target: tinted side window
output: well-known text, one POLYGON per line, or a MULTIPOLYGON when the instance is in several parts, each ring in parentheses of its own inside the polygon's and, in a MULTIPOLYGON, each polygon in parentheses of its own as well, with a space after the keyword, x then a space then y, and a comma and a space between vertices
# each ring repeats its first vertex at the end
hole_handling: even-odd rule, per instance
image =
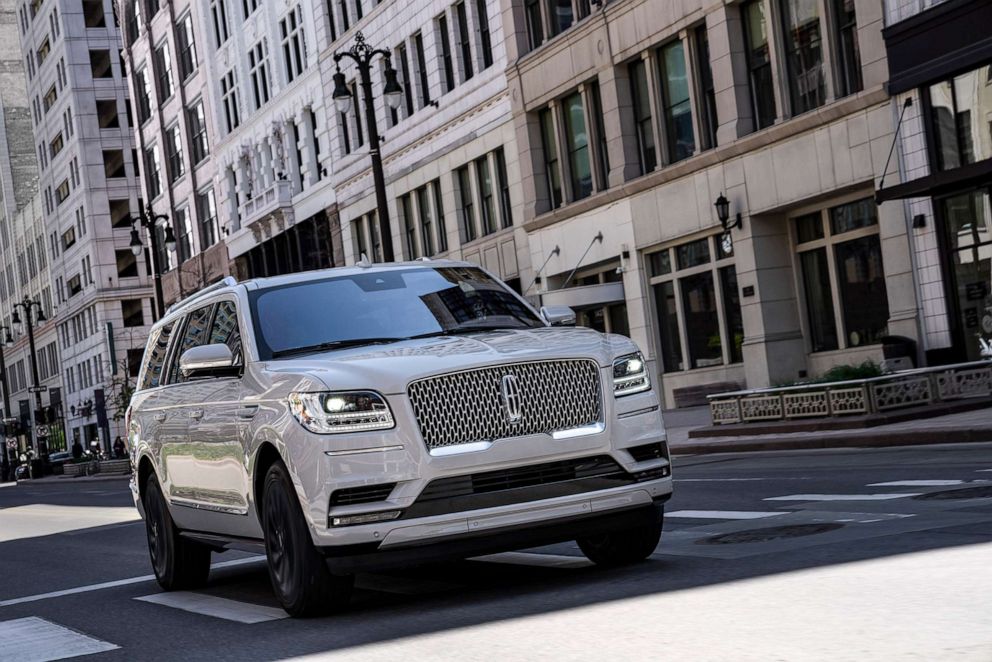
POLYGON ((148 389, 158 387, 162 382, 162 372, 166 357, 170 339, 175 323, 170 323, 156 330, 151 337, 146 350, 141 381, 139 389, 148 389))
POLYGON ((224 343, 231 349, 235 365, 242 365, 242 346, 235 304, 231 301, 222 301, 218 305, 211 329, 209 344, 224 343))
POLYGON ((176 351, 170 368, 169 383, 174 383, 178 381, 182 381, 179 377, 179 366, 180 358, 185 351, 191 348, 207 344, 207 333, 214 305, 209 305, 192 311, 186 318, 186 323, 183 329, 183 333, 176 351))

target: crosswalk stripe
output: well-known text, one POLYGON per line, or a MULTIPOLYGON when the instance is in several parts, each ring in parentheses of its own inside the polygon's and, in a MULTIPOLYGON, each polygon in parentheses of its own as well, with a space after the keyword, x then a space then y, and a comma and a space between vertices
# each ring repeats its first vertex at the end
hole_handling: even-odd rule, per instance
POLYGON ((105 652, 118 649, 117 645, 83 634, 49 621, 34 616, 0 622, 0 641, 3 647, 0 653, 0 659, 22 662, 46 662, 105 652))
POLYGON ((765 498, 764 501, 870 501, 889 500, 917 496, 921 493, 877 493, 873 494, 798 494, 765 498))
POLYGON ((165 606, 189 612, 247 624, 252 624, 287 618, 288 614, 280 608, 242 602, 196 592, 177 591, 168 593, 159 593, 133 598, 139 601, 165 606))
POLYGON ((566 568, 578 568, 592 566, 592 562, 583 557, 549 554, 521 552, 505 552, 501 553, 474 557, 468 560, 530 566, 566 568))
POLYGON ((664 514, 666 518, 708 519, 744 520, 765 518, 787 514, 786 511, 747 511, 713 510, 680 510, 664 514))
MULTIPOLYGON (((155 579, 154 574, 141 576, 73 588, 0 601, 0 607, 4 607, 47 599, 67 596, 151 581, 155 579)), ((250 557, 212 564, 212 569, 217 569, 255 563, 265 559, 263 555, 250 557)))
POLYGON ((960 485, 965 482, 962 480, 952 480, 909 480, 874 483, 867 485, 869 487, 925 487, 948 486, 960 485))

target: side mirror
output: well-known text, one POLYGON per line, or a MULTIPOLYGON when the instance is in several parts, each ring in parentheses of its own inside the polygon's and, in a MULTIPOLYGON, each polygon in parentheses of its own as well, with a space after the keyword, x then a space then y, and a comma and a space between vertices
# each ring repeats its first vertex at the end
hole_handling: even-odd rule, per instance
POLYGON ((553 306, 545 306, 540 309, 540 313, 543 319, 551 326, 574 326, 576 323, 576 314, 569 306, 555 305, 553 306))
POLYGON ((229 347, 222 343, 216 343, 189 348, 180 357, 180 370, 184 377, 207 376, 216 376, 231 374, 234 364, 233 355, 229 347))

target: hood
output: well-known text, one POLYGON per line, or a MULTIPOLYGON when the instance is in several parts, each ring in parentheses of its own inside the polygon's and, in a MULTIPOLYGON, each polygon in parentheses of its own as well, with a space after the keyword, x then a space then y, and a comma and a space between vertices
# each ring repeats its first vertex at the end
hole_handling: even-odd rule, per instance
POLYGON ((329 390, 374 389, 386 394, 406 393, 408 383, 424 377, 499 364, 543 360, 584 358, 593 360, 603 367, 611 365, 614 357, 638 350, 632 340, 623 336, 603 334, 588 328, 547 327, 538 329, 485 331, 469 335, 445 336, 329 351, 267 362, 265 367, 269 372, 303 374, 324 383, 329 390))

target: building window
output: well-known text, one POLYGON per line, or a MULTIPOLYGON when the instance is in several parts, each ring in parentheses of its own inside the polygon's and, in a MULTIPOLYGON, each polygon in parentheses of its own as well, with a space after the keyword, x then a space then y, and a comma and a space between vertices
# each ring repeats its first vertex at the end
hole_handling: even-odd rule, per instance
POLYGON ((339 2, 341 14, 342 22, 342 29, 345 33, 350 27, 350 22, 348 6, 348 0, 336 0, 339 2))
POLYGON ((234 131, 240 124, 240 119, 235 72, 233 69, 221 77, 221 93, 227 132, 234 131))
POLYGON ((586 124, 584 107, 581 94, 576 92, 564 99, 561 103, 564 117, 564 146, 568 160, 572 201, 582 199, 591 195, 593 188, 592 163, 590 156, 589 135, 586 124))
POLYGON ((431 208, 431 198, 428 185, 419 187, 415 192, 417 203, 417 210, 419 219, 421 244, 424 254, 428 256, 432 256, 436 254, 435 247, 433 214, 431 208))
POLYGON ((638 148, 638 155, 641 174, 646 174, 654 170, 657 164, 657 157, 654 136, 654 130, 647 76, 647 65, 643 59, 638 59, 629 66, 629 73, 632 97, 632 102, 638 148))
POLYGON ((57 205, 59 205, 67 199, 70 193, 70 188, 68 178, 59 184, 55 190, 55 197, 57 205))
POLYGON ((411 194, 407 193, 399 198, 398 202, 403 223, 404 234, 403 234, 407 260, 413 260, 421 256, 421 254, 418 249, 416 223, 414 216, 411 198, 411 194))
POLYGON ((430 185, 432 189, 435 213, 437 221, 437 229, 438 251, 442 253, 448 250, 446 223, 440 183, 440 179, 436 179, 430 185))
POLYGON ((655 302, 655 310, 658 320, 663 371, 667 373, 742 362, 743 327, 732 244, 728 235, 714 235, 645 255, 655 302))
POLYGON ((304 71, 307 66, 303 27, 302 9, 298 4, 279 22, 286 71, 287 83, 291 82, 304 71))
POLYGON ((859 91, 863 88, 860 54, 857 32, 857 22, 855 6, 855 0, 834 0, 833 7, 839 61, 838 66, 838 96, 846 96, 859 91))
POLYGON ((193 244, 192 241, 192 227, 188 208, 185 207, 180 209, 176 209, 173 214, 174 228, 176 240, 176 250, 177 264, 181 264, 188 260, 192 255, 193 244))
POLYGON ((529 45, 532 50, 535 49, 543 43, 544 37, 543 21, 541 4, 543 0, 525 0, 524 5, 529 45))
POLYGON ((178 179, 185 174, 185 165, 183 157, 183 140, 180 125, 177 123, 166 131, 167 154, 170 182, 173 183, 178 179))
POLYGON ((160 176, 161 166, 160 151, 157 144, 145 149, 146 171, 147 175, 146 179, 150 198, 155 200, 162 192, 162 188, 160 176))
POLYGON ((560 164, 558 158, 558 153, 554 118, 551 109, 543 109, 539 114, 539 120, 542 142, 542 149, 544 161, 544 175, 547 197, 552 209, 560 206, 563 200, 561 182, 560 164))
POLYGON ((377 214, 374 210, 353 221, 352 228, 352 236, 356 261, 366 258, 374 262, 381 262, 383 259, 377 214))
POLYGON ((197 66, 197 59, 193 27, 191 14, 187 13, 179 22, 176 34, 180 76, 184 80, 188 79, 194 72, 197 66))
POLYGON ((43 107, 46 114, 58 99, 58 92, 55 84, 54 83, 45 94, 43 98, 43 107))
POLYGON ((125 167, 124 154, 124 150, 103 150, 103 159, 105 170, 105 175, 108 179, 113 178, 122 178, 126 176, 125 167))
POLYGON ((50 156, 53 158, 62 151, 64 145, 63 136, 62 132, 59 132, 54 139, 50 142, 50 150, 49 148, 50 156))
POLYGON ((242 0, 244 17, 246 21, 254 11, 256 11, 260 5, 260 0, 242 0))
POLYGON ((495 165, 496 177, 499 199, 499 205, 503 228, 511 227, 513 225, 512 210, 510 197, 509 184, 504 149, 501 147, 496 149, 493 153, 495 165))
POLYGON ((888 304, 877 224, 877 211, 873 200, 869 198, 801 216, 793 219, 806 313, 811 352, 815 352, 877 344, 887 332, 888 304))
POLYGON ((441 67, 443 74, 442 80, 444 87, 444 93, 450 92, 456 85, 447 17, 445 14, 441 14, 436 20, 436 35, 439 46, 439 54, 441 67))
POLYGON ((475 164, 477 183, 481 204, 482 236, 489 235, 496 231, 497 227, 493 183, 489 164, 488 155, 476 159, 475 164))
POLYGON ((200 239, 201 251, 215 244, 219 240, 217 209, 214 192, 211 187, 205 190, 197 193, 196 205, 200 228, 200 239))
POLYGON ((413 40, 415 59, 417 70, 419 101, 419 108, 423 108, 431 103, 427 68, 423 40, 421 33, 419 32, 414 35, 413 40))
POLYGON ((783 40, 788 73, 789 86, 793 115, 797 115, 821 106, 825 100, 825 92, 818 4, 809 0, 783 0, 781 5, 783 26, 783 40))
POLYGON ((143 124, 149 120, 151 115, 151 88, 146 67, 139 70, 136 74, 136 81, 135 86, 137 93, 137 107, 139 124, 143 124))
POLYGON ((464 0, 454 6, 456 20, 457 34, 457 46, 459 54, 459 59, 462 69, 462 83, 472 78, 474 74, 473 70, 470 41, 470 35, 465 3, 464 0))
POLYGON ((689 87, 683 45, 681 41, 676 41, 660 49, 659 64, 661 68, 662 96, 663 94, 662 115, 664 120, 669 162, 673 163, 692 156, 695 150, 695 144, 689 87))
POLYGON ((98 124, 101 129, 116 128, 120 127, 119 115, 117 108, 117 99, 106 99, 104 100, 96 100, 96 108, 98 119, 98 124))
POLYGON ((144 325, 143 306, 143 301, 140 299, 125 299, 121 301, 123 322, 124 327, 139 327, 144 325))
MULTIPOLYGON (((410 78, 409 71, 410 71, 406 44, 402 42, 396 49, 397 58, 400 66, 399 72, 400 78, 400 83, 403 89, 404 99, 405 117, 409 117, 414 113, 413 86, 410 78)), ((395 124, 397 120, 394 116, 393 123, 395 124)))
POLYGON ((169 50, 168 43, 164 43, 155 49, 155 57, 156 67, 158 71, 158 85, 159 105, 161 105, 174 94, 174 83, 171 60, 171 55, 169 50))
POLYGON ((749 76, 749 88, 755 128, 760 129, 770 126, 775 120, 777 112, 776 108, 766 19, 764 5, 764 0, 751 0, 742 6, 742 12, 745 35, 746 59, 749 76))
POLYGON ((572 4, 572 0, 548 0, 548 9, 550 17, 549 26, 550 36, 555 36, 565 31, 572 26, 575 20, 575 13, 572 4))
POLYGON ((203 106, 202 101, 196 101, 194 105, 187 110, 187 118, 189 129, 191 136, 191 153, 193 164, 196 165, 203 161, 209 154, 209 143, 203 106))
POLYGON ((992 64, 982 67, 930 86, 927 94, 930 111, 931 125, 935 145, 934 158, 936 170, 948 170, 992 158, 992 93, 992 64))
POLYGON ((702 132, 700 139, 702 149, 710 149, 716 146, 716 133, 718 125, 715 97, 715 91, 710 60, 708 34, 705 24, 694 30, 696 59, 696 70, 698 74, 699 96, 702 132))
MULTIPOLYGON (((226 4, 226 0, 214 0, 211 4, 211 15, 214 28, 216 43, 218 48, 227 41, 230 36, 227 18, 226 4)), ((140 0, 136 0, 136 5, 140 0)))
POLYGON ((482 61, 482 69, 487 68, 493 64, 493 57, 489 21, 486 4, 487 0, 476 0, 476 19, 478 23, 482 61))
POLYGON ((460 214, 460 223, 461 239, 463 244, 473 241, 477 235, 475 223, 474 198, 472 191, 471 181, 468 163, 455 171, 455 178, 457 186, 458 199, 460 214))
POLYGON ((267 51, 264 38, 250 49, 248 54, 249 64, 249 70, 252 86, 254 106, 257 111, 270 99, 269 79, 267 67, 267 51))

